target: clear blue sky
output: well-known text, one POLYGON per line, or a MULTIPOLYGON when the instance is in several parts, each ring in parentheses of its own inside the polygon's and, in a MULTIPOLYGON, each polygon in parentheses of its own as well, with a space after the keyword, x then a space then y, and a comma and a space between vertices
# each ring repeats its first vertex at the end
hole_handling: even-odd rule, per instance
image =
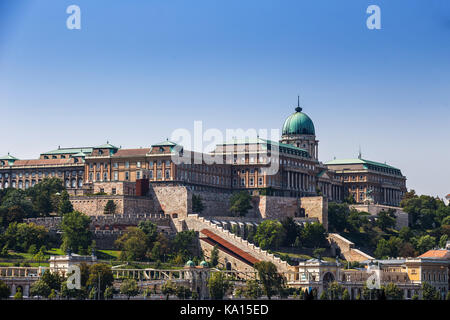
POLYGON ((1 155, 9 152, 19 158, 36 158, 42 152, 61 146, 89 146, 109 142, 126 147, 145 147, 165 139, 177 128, 192 129, 194 120, 202 120, 205 128, 281 128, 283 121, 295 109, 297 93, 301 95, 302 107, 315 123, 321 161, 356 156, 360 144, 365 158, 398 166, 408 178, 408 187, 422 193, 442 196, 450 192, 450 127, 450 0, 399 1, 363 0, 327 1, 271 0, 216 0, 145 0, 140 1, 96 0, 42 0, 36 1, 0 0, 0 75, 1 155), (367 30, 365 10, 371 3, 381 7, 382 30, 367 30), (66 29, 66 8, 72 4, 80 5, 82 15, 82 30, 66 29))

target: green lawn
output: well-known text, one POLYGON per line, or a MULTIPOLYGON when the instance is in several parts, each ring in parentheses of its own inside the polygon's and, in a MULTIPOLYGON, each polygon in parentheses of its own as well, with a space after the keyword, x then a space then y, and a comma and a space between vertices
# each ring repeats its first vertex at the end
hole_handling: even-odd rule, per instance
POLYGON ((97 250, 96 254, 97 254, 98 259, 103 260, 118 260, 120 255, 120 252, 122 251, 116 250, 97 250))

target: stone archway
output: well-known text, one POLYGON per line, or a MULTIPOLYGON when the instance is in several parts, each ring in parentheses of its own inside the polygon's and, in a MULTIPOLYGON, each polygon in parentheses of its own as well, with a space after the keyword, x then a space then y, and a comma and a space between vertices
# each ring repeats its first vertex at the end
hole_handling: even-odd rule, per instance
POLYGON ((323 290, 326 290, 328 288, 331 283, 335 281, 335 276, 330 272, 326 272, 323 276, 322 280, 323 284, 323 290))

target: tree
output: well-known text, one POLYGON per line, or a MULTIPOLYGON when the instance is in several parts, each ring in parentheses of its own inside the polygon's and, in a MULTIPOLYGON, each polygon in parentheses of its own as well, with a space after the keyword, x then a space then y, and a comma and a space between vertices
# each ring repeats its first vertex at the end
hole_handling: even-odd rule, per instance
POLYGON ((377 215, 376 222, 377 226, 379 226, 383 231, 387 231, 390 228, 394 228, 396 224, 396 220, 395 211, 396 210, 390 209, 387 211, 382 211, 377 215))
POLYGON ((385 287, 381 288, 384 290, 386 298, 389 300, 402 300, 403 298, 403 294, 402 290, 397 287, 394 283, 388 283, 385 287))
POLYGON ((134 227, 128 227, 126 232, 120 238, 116 240, 115 244, 121 251, 120 255, 120 259, 126 261, 139 261, 144 260, 147 249, 147 238, 144 232, 140 228, 134 227))
POLYGON ((258 272, 259 278, 262 284, 264 293, 269 300, 274 295, 281 292, 284 287, 284 278, 278 273, 277 268, 272 262, 266 261, 262 261, 255 263, 254 267, 258 272))
POLYGON ((0 280, 0 300, 3 299, 8 299, 8 298, 10 295, 10 290, 9 288, 4 281, 0 280))
POLYGON ((55 272, 53 273, 48 270, 46 270, 43 274, 40 279, 48 285, 50 289, 56 290, 60 290, 63 279, 61 275, 59 273, 55 272))
POLYGON ((317 248, 313 250, 313 256, 318 259, 320 260, 322 257, 325 251, 325 248, 317 248))
POLYGON ((344 203, 351 204, 355 204, 356 202, 352 194, 350 194, 345 198, 343 199, 344 203))
POLYGON ((427 282, 423 282, 422 285, 422 296, 423 300, 439 300, 440 296, 438 290, 433 286, 427 282))
POLYGON ((29 224, 25 223, 20 223, 14 222, 9 225, 4 234, 4 240, 7 247, 14 250, 24 252, 28 252, 29 248, 33 245, 37 248, 45 244, 49 241, 49 236, 48 232, 46 228, 42 226, 38 226, 32 223, 29 224))
POLYGON ((192 211, 195 213, 199 213, 199 214, 203 212, 204 208, 204 206, 200 195, 197 195, 193 194, 192 197, 192 211))
POLYGON ((342 296, 342 300, 350 300, 350 295, 348 289, 344 289, 342 296))
POLYGON ((216 267, 219 261, 219 253, 217 245, 215 245, 212 250, 211 252, 210 261, 210 266, 212 267, 216 267))
POLYGON ((176 286, 169 280, 163 284, 161 288, 161 292, 166 296, 166 300, 169 300, 169 296, 172 295, 174 295, 176 292, 176 286))
POLYGON ((26 190, 26 193, 31 199, 34 211, 42 216, 46 216, 52 212, 56 212, 58 208, 55 207, 52 200, 54 195, 64 190, 64 188, 61 180, 57 178, 44 178, 41 182, 30 188, 26 190))
POLYGON ((173 249, 174 253, 180 254, 185 261, 190 257, 195 256, 197 236, 196 232, 193 230, 188 231, 184 231, 178 232, 175 236, 173 240, 173 249))
POLYGON ((137 284, 135 280, 133 279, 127 279, 121 284, 120 289, 120 293, 127 296, 127 297, 129 301, 130 297, 135 296, 139 294, 139 289, 137 284))
POLYGON ((54 289, 51 289, 50 293, 48 297, 49 300, 52 300, 56 298, 57 297, 56 292, 54 289))
POLYGON ((250 280, 246 282, 246 285, 243 290, 243 294, 246 298, 255 300, 262 296, 263 292, 263 291, 258 281, 256 280, 250 280))
POLYGON ((62 234, 62 245, 61 247, 63 251, 67 251, 69 249, 73 252, 80 254, 86 254, 87 250, 90 245, 92 240, 92 236, 91 232, 89 228, 90 224, 90 218, 82 213, 77 211, 67 213, 63 216, 61 224, 62 234))
POLYGON ((90 266, 89 269, 89 276, 86 285, 90 287, 95 288, 96 293, 100 292, 100 298, 102 298, 104 292, 107 287, 112 286, 114 279, 110 266, 106 264, 102 263, 98 263, 90 266))
POLYGON ((111 286, 109 286, 105 289, 104 294, 104 298, 108 300, 112 299, 114 295, 114 288, 111 286))
POLYGON ((47 285, 49 284, 45 283, 42 279, 40 279, 33 284, 30 289, 30 294, 31 296, 35 296, 47 298, 50 294, 51 292, 51 288, 47 285))
POLYGON ((114 201, 112 200, 108 200, 104 208, 104 214, 114 214, 116 211, 116 205, 114 201))
POLYGON ((232 288, 232 286, 230 282, 227 278, 225 274, 221 272, 214 272, 210 277, 208 281, 208 285, 210 296, 212 299, 217 300, 222 300, 226 294, 228 290, 232 288))
POLYGON ((21 288, 19 288, 21 287, 17 288, 16 292, 13 298, 15 300, 22 300, 23 298, 23 294, 21 288))
POLYGON ((62 216, 66 214, 74 211, 72 203, 70 202, 70 198, 68 192, 65 190, 64 190, 61 195, 58 206, 58 213, 62 216))
POLYGON ((188 299, 192 296, 192 292, 188 287, 180 285, 181 286, 176 286, 176 288, 175 293, 178 298, 184 300, 188 299))
POLYGON ((330 231, 337 232, 344 232, 347 227, 348 223, 347 221, 350 214, 350 210, 347 203, 338 204, 340 203, 330 202, 328 206, 328 226, 330 231))
POLYGON ((420 254, 422 254, 427 251, 433 249, 433 248, 436 244, 436 238, 429 235, 425 235, 421 237, 420 237, 417 242, 417 248, 420 254))
POLYGON ((397 237, 390 237, 389 241, 381 238, 374 253, 377 258, 390 257, 397 257, 399 254, 399 248, 401 248, 403 244, 401 239, 397 237))
POLYGON ((439 242, 439 247, 441 248, 445 248, 446 244, 448 240, 448 236, 449 235, 445 234, 441 236, 439 242))
POLYGON ((285 235, 283 227, 281 223, 277 221, 273 220, 265 220, 258 225, 256 233, 254 237, 254 241, 263 249, 270 249, 268 248, 274 249, 279 247, 282 243, 285 235))
POLYGON ((327 296, 328 296, 330 300, 340 300, 342 297, 344 292, 344 288, 335 281, 331 283, 327 289, 327 296))
POLYGON ((287 217, 281 221, 282 226, 284 231, 284 237, 282 245, 285 246, 293 246, 295 242, 297 237, 300 235, 301 229, 295 222, 293 218, 291 217, 287 217))
POLYGON ((149 248, 153 246, 153 243, 157 240, 158 236, 158 232, 157 225, 151 221, 147 220, 148 221, 142 221, 138 224, 138 228, 142 230, 145 234, 147 239, 147 245, 149 248))
POLYGON ((245 216, 247 213, 252 207, 251 202, 251 198, 250 194, 246 191, 240 191, 242 192, 234 193, 230 199, 230 206, 229 211, 233 213, 237 216, 245 216))
POLYGON ((390 256, 391 254, 391 250, 388 241, 384 239, 380 239, 377 245, 377 247, 374 253, 377 258, 381 258, 390 256))
POLYGON ((320 247, 324 247, 328 246, 328 243, 326 237, 327 232, 323 225, 317 222, 312 223, 307 223, 303 228, 301 233, 302 237, 302 242, 304 246, 312 248, 320 247))
POLYGON ((401 247, 399 251, 399 256, 402 257, 414 257, 416 256, 416 252, 413 245, 412 244, 408 242, 404 242, 401 246, 401 247))

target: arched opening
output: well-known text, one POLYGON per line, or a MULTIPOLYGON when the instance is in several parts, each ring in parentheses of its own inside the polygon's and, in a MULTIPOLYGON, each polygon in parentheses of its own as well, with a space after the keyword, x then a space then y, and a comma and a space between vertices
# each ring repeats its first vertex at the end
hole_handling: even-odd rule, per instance
POLYGON ((231 262, 226 262, 226 269, 227 271, 231 271, 232 269, 232 267, 231 262))
POLYGON ((323 284, 324 290, 328 288, 328 287, 331 283, 331 282, 335 281, 335 277, 334 276, 331 272, 328 272, 324 274, 323 279, 323 284))

